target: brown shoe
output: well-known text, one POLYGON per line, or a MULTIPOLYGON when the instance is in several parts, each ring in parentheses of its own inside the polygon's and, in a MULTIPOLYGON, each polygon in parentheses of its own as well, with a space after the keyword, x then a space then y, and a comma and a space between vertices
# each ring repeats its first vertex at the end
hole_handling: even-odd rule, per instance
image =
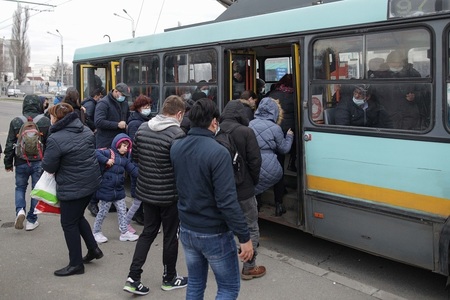
POLYGON ((254 268, 248 269, 247 270, 243 269, 242 268, 241 278, 244 280, 250 280, 254 278, 258 278, 264 276, 266 273, 266 268, 263 266, 255 266, 254 268))

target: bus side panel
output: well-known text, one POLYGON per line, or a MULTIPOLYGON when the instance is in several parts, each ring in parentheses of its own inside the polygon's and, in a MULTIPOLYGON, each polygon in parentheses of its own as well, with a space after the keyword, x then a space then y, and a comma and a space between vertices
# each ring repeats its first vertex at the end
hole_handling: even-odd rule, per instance
POLYGON ((313 197, 309 206, 311 211, 307 212, 309 227, 313 235, 317 236, 362 250, 403 262, 425 268, 430 270, 434 270, 433 249, 433 228, 432 224, 409 219, 386 215, 379 212, 375 213, 356 208, 333 204, 313 197))

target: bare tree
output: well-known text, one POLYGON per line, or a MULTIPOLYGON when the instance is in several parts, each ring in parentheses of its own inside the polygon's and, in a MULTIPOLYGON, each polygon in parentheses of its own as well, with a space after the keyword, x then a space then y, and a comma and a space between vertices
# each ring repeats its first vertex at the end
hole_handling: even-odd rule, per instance
POLYGON ((30 48, 28 39, 26 34, 28 29, 28 24, 30 16, 28 8, 23 9, 20 4, 19 4, 13 16, 13 24, 11 42, 10 52, 10 56, 14 70, 15 80, 16 78, 20 84, 26 80, 26 75, 29 69, 30 55, 30 48), (24 13, 22 17, 22 10, 24 13))

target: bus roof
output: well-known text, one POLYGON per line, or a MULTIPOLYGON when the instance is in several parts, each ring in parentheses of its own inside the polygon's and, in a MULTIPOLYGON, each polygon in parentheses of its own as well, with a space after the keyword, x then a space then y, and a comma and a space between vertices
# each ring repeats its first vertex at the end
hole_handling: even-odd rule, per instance
POLYGON ((341 1, 260 15, 220 22, 215 22, 202 25, 189 27, 162 33, 82 48, 76 50, 74 56, 74 62, 110 57, 127 54, 201 44, 216 43, 221 41, 242 40, 263 36, 274 36, 279 34, 361 24, 387 20, 388 10, 388 0, 345 0, 341 1))

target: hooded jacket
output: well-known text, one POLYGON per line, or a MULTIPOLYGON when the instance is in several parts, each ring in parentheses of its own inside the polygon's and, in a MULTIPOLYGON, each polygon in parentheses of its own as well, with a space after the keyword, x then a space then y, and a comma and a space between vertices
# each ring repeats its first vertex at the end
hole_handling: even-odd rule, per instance
POLYGON ((259 176, 261 165, 261 155, 254 131, 248 127, 249 122, 246 113, 244 104, 239 100, 231 100, 225 107, 220 117, 220 130, 227 132, 234 128, 231 135, 237 148, 245 163, 244 180, 241 184, 236 187, 238 196, 238 200, 245 200, 250 198, 255 195, 255 187, 259 180, 259 176), (236 124, 240 124, 237 127, 236 124))
POLYGON ((100 184, 101 176, 99 167, 95 152, 95 141, 94 136, 91 130, 83 125, 74 111, 54 124, 50 129, 51 133, 47 140, 47 146, 42 163, 42 168, 49 173, 54 173, 57 186, 57 198, 61 201, 68 201, 82 198, 94 194, 100 184))
POLYGON ((120 133, 125 133, 125 129, 118 128, 118 123, 122 121, 127 122, 129 115, 129 107, 127 102, 118 102, 113 96, 111 91, 110 93, 100 100, 98 102, 95 109, 94 123, 97 130, 96 135, 96 148, 103 148, 110 147, 111 143, 116 135, 120 133))
POLYGON ((254 131, 261 153, 262 161, 259 181, 255 189, 255 194, 258 195, 268 189, 280 180, 283 174, 282 168, 277 158, 277 153, 281 154, 285 154, 289 152, 293 142, 293 135, 286 135, 286 138, 281 128, 277 123, 280 123, 282 118, 282 111, 279 103, 270 97, 267 97, 262 99, 255 113, 255 119, 250 122, 249 127, 254 131))
POLYGON ((96 153, 100 168, 103 173, 102 181, 99 188, 96 193, 97 199, 109 202, 120 200, 126 197, 124 185, 125 185, 125 171, 129 173, 133 177, 138 177, 138 167, 131 161, 130 154, 133 144, 128 135, 121 133, 114 138, 109 149, 97 149, 96 153), (127 154, 121 155, 118 151, 119 144, 125 141, 128 141, 129 145, 127 154), (111 158, 111 149, 114 153, 114 164, 110 167, 106 166, 107 161, 111 158))
POLYGON ((133 161, 137 162, 139 169, 139 174, 136 186, 136 198, 144 202, 160 206, 168 206, 178 202, 178 195, 176 187, 174 173, 170 158, 170 150, 174 140, 184 137, 186 135, 180 127, 180 123, 174 118, 159 114, 149 121, 142 124, 136 133, 133 148, 133 161))
MULTIPOLYGON (((4 159, 5 169, 9 169, 15 166, 27 163, 26 160, 24 160, 15 156, 14 145, 18 140, 17 136, 23 123, 23 121, 20 117, 16 117, 11 121, 6 142, 5 149, 4 153, 5 155, 4 159)), ((43 103, 37 95, 26 95, 23 101, 22 113, 26 118, 30 117, 33 118, 40 114, 44 113, 43 103)), ((43 116, 37 123, 39 130, 42 134, 41 142, 42 142, 45 150, 46 142, 48 134, 48 130, 50 126, 50 118, 43 116)))

